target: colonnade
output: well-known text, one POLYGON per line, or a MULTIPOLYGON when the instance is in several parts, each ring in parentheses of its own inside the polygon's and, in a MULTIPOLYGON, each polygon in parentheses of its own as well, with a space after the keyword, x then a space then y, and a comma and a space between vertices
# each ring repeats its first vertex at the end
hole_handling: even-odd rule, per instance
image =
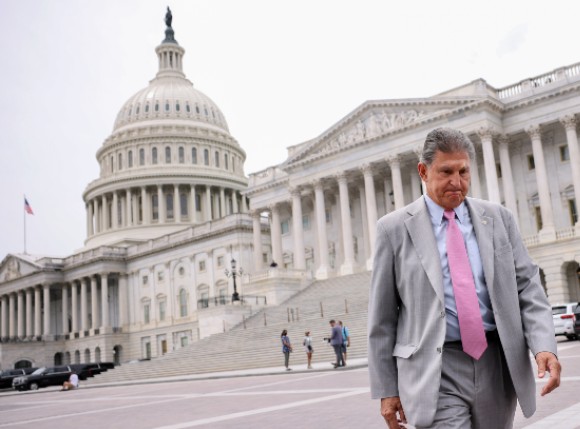
MULTIPOLYGON (((405 198, 402 170, 402 164, 410 159, 414 170, 421 150, 417 149, 413 156, 410 152, 390 155, 358 167, 293 187, 287 200, 264 207, 253 207, 253 244, 255 249, 261 249, 260 214, 266 211, 270 213, 272 257, 274 261, 282 261, 283 254, 280 221, 280 204, 287 204, 291 209, 292 216, 293 264, 295 269, 304 270, 306 266, 304 255, 304 234, 302 222, 302 195, 314 194, 314 217, 318 225, 316 241, 318 251, 315 257, 316 275, 325 278, 329 270, 328 240, 325 222, 326 211, 325 192, 335 191, 337 186, 341 223, 343 259, 340 263, 340 274, 348 274, 354 271, 353 239, 349 184, 352 178, 362 177, 364 185, 359 188, 362 206, 364 233, 368 239, 367 264, 369 270, 376 239, 376 224, 379 211, 377 205, 375 183, 382 183, 385 196, 393 195, 394 206, 389 207, 386 196, 384 212, 399 209, 421 195, 421 186, 418 176, 409 174, 411 195, 405 198)), ((503 203, 517 218, 518 209, 510 155, 510 136, 496 132, 490 127, 482 127, 472 134, 478 134, 482 152, 487 200, 502 204, 494 148, 494 140, 498 149, 503 189, 503 203)), ((534 172, 537 184, 543 226, 539 232, 540 241, 556 240, 553 208, 548 185, 549 181, 544 154, 541 123, 527 127, 525 131, 531 142, 535 166, 534 172)), ((573 114, 560 119, 561 125, 565 127, 572 173, 575 201, 580 205, 580 153, 576 128, 577 121, 573 114)), ((477 162, 471 165, 471 196, 478 198, 483 197, 477 162)), ((254 252, 254 268, 258 271, 264 268, 261 252, 254 252)))
POLYGON ((87 233, 88 237, 110 230, 116 230, 135 226, 185 223, 193 224, 206 222, 236 213, 248 211, 246 198, 236 189, 209 185, 180 184, 165 185, 160 184, 153 186, 145 186, 114 191, 100 195, 89 200, 86 205, 87 215, 87 233))
POLYGON ((118 288, 110 288, 111 273, 102 273, 62 283, 45 283, 29 287, 0 296, 0 338, 5 339, 38 339, 49 336, 68 335, 76 337, 106 333, 113 327, 110 313, 111 309, 118 311, 118 318, 117 325, 121 326, 128 321, 126 293, 119 293, 118 299, 111 299, 111 294, 117 291, 126 291, 126 275, 114 274, 118 279, 118 288), (50 319, 59 311, 62 318, 60 322, 50 319))

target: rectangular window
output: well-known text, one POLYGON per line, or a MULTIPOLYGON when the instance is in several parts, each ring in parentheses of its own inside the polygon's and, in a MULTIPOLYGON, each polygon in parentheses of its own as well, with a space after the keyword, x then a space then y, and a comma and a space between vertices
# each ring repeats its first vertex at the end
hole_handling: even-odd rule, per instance
POLYGON ((165 320, 166 308, 166 303, 165 301, 161 301, 160 303, 159 301, 159 319, 160 321, 164 321, 165 320))
POLYGON ((192 162, 193 164, 197 164, 197 150, 194 146, 194 148, 192 148, 192 162))
POLYGON ((284 234, 288 234, 289 232, 289 223, 288 221, 285 221, 281 222, 281 233, 284 234))
POLYGON ((222 268, 224 265, 224 258, 223 256, 219 256, 217 259, 217 264, 218 268, 222 268))
POLYGON ((130 150, 128 153, 128 166, 129 168, 133 167, 133 152, 130 150))
POLYGON ((181 338, 180 336, 180 341, 181 347, 184 347, 188 345, 188 337, 186 336, 182 336, 181 338))
POLYGON ((541 212, 541 208, 538 206, 539 207, 535 207, 535 211, 536 221, 537 230, 539 231, 542 229, 543 225, 541 212))
POLYGON ((569 201, 568 199, 569 215, 570 213, 571 224, 574 225, 578 222, 578 215, 576 203, 575 199, 570 199, 569 201))
POLYGON ((185 162, 185 158, 184 149, 183 147, 179 147, 178 151, 179 163, 183 164, 185 162))
POLYGON ((561 145, 563 146, 559 146, 560 159, 562 162, 570 160, 569 149, 567 145, 561 145))
POLYGON ((497 177, 498 179, 502 177, 502 172, 501 165, 500 163, 496 163, 496 171, 497 177))
POLYGON ((148 277, 149 276, 145 275, 143 276, 142 277, 142 284, 144 285, 148 284, 148 277))
POLYGON ((173 219, 174 217, 174 210, 173 204, 174 200, 172 194, 166 194, 165 199, 166 197, 166 208, 167 218, 169 219, 173 219))
POLYGON ((310 220, 309 215, 303 215, 302 219, 303 229, 305 230, 309 230, 310 228, 310 220))
POLYGON ((188 213, 187 195, 185 194, 180 194, 180 207, 181 213, 179 214, 183 217, 187 217, 188 213))
POLYGON ((268 261, 268 255, 267 253, 263 253, 262 255, 262 259, 263 263, 267 263, 268 261))
POLYGON ((534 170, 535 168, 535 163, 533 155, 529 155, 527 156, 528 168, 530 170, 534 170))
POLYGON ((196 193, 195 198, 196 204, 196 208, 197 212, 201 212, 201 197, 200 195, 196 193))
POLYGON ((214 155, 215 167, 219 167, 220 165, 219 154, 220 153, 216 151, 214 155))
POLYGON ((209 166, 209 151, 208 149, 204 149, 204 164, 207 166, 209 166))
POLYGON ((140 149, 139 152, 139 163, 141 166, 145 165, 145 153, 144 149, 140 149))
POLYGON ((199 261, 199 271, 201 272, 205 272, 206 268, 206 263, 204 259, 203 261, 199 261))
POLYGON ((164 271, 158 271, 157 276, 158 281, 163 281, 164 279, 164 271))
POLYGON ((331 211, 328 209, 326 209, 325 212, 326 223, 331 223, 332 219, 331 211))
POLYGON ((145 304, 144 307, 144 323, 146 324, 150 323, 150 306, 149 304, 145 304))
POLYGON ((118 168, 120 171, 123 167, 122 166, 122 154, 118 154, 118 168))

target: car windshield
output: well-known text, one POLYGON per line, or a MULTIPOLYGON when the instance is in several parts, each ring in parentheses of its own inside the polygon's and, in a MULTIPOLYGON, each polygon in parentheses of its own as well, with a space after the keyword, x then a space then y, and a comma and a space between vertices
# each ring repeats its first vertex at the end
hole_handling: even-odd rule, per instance
POLYGON ((43 373, 46 368, 42 367, 43 368, 39 368, 32 373, 32 375, 39 375, 43 373))

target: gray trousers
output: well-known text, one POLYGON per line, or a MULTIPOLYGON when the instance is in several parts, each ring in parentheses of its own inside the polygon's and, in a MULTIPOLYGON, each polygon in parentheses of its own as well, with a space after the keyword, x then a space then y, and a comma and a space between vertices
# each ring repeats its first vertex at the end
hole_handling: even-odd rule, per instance
MULTIPOLYGON (((503 351, 497 334, 488 335, 488 347, 480 359, 476 361, 463 352, 460 342, 446 343, 443 351, 442 374, 437 409, 434 422, 428 428, 435 429, 508 429, 513 427, 514 418, 517 399, 511 378, 509 374, 503 351)), ((425 426, 417 429, 427 429, 425 426)))
POLYGON ((340 345, 332 345, 332 348, 333 346, 336 357, 336 361, 335 365, 338 366, 344 366, 345 364, 344 359, 342 353, 342 344, 338 344, 340 345))

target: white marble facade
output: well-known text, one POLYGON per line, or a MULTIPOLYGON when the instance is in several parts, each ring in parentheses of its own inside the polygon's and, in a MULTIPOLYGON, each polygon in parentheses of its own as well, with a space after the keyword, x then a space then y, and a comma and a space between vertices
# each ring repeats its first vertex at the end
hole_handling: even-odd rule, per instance
MULTIPOLYGON (((0 364, 3 369, 24 362, 39 365, 62 362, 123 361, 159 356, 216 332, 231 328, 238 321, 219 309, 230 307, 234 280, 226 274, 233 258, 245 272, 236 285, 241 295, 274 304, 313 279, 340 276, 370 269, 375 238, 375 223, 379 217, 418 198, 424 190, 416 172, 418 154, 427 133, 438 126, 456 127, 470 136, 476 145, 479 160, 473 169, 472 196, 500 202, 516 214, 524 241, 540 268, 550 302, 579 301, 580 224, 577 217, 580 198, 580 151, 577 133, 580 110, 580 64, 571 65, 497 90, 481 79, 428 98, 365 102, 316 138, 289 148, 286 162, 246 176, 243 169, 246 154, 229 132, 225 118, 213 101, 193 87, 182 72, 183 48, 171 41, 156 47, 160 70, 147 87, 130 98, 120 110, 113 131, 96 154, 101 168, 100 177, 89 184, 83 196, 86 206, 87 236, 84 249, 64 258, 10 254, 0 264, 0 364)), ((236 309, 239 318, 248 306, 236 309)))

